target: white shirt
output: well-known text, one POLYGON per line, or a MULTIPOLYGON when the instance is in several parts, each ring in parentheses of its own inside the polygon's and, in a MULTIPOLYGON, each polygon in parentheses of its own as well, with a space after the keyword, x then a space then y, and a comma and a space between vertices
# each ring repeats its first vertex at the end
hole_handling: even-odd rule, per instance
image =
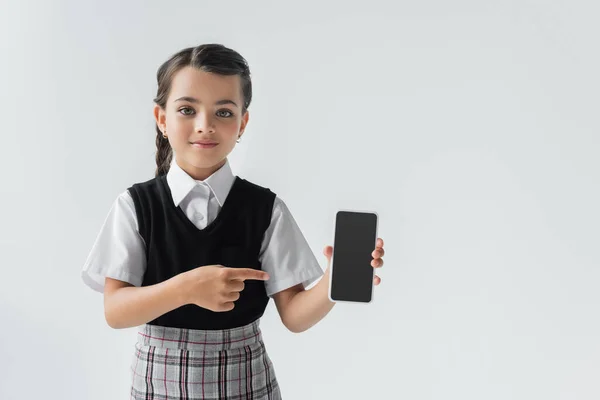
MULTIPOLYGON (((105 220, 83 267, 82 278, 85 284, 96 291, 103 292, 105 278, 108 277, 130 283, 135 286, 141 286, 146 268, 145 243, 139 232, 134 202, 127 189, 119 195, 113 204, 105 220)), ((274 203, 270 225, 264 235, 259 257, 263 270, 267 272, 270 278, 265 283, 267 295, 271 296, 276 293, 301 283, 306 287, 313 283, 323 275, 323 271, 284 201, 277 196, 274 203)), ((179 167, 174 158, 167 176, 167 182, 171 191, 174 204, 182 209, 189 220, 201 230, 215 219, 227 197, 235 179, 228 160, 223 166, 204 181, 195 180, 179 167)))

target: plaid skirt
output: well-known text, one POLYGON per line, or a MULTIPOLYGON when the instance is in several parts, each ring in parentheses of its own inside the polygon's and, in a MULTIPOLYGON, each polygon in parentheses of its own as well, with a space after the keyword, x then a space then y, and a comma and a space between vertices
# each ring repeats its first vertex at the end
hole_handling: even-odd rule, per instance
POLYGON ((261 400, 281 400, 281 394, 272 363, 266 351, 258 321, 238 328, 221 330, 201 330, 183 329, 143 324, 139 330, 131 367, 132 373, 131 399, 183 399, 187 400, 214 399, 244 400, 248 399, 261 400))

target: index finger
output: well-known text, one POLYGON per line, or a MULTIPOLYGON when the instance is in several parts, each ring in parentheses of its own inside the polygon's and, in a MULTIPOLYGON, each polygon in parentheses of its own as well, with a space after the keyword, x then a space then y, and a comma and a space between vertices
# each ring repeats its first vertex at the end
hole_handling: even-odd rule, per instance
POLYGON ((230 276, 232 280, 246 280, 250 279, 255 280, 267 280, 270 278, 266 272, 249 268, 233 268, 230 276))

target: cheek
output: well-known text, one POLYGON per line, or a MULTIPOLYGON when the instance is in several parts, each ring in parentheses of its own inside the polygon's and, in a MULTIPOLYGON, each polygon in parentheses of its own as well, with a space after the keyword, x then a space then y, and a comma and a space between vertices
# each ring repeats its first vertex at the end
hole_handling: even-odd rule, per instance
POLYGON ((173 138, 181 138, 189 136, 190 133, 193 128, 193 122, 190 120, 180 119, 175 117, 167 121, 167 130, 170 131, 173 138))
POLYGON ((190 130, 180 125, 174 125, 169 125, 167 129, 168 131, 169 141, 173 149, 177 150, 182 148, 188 144, 190 130))
POLYGON ((221 128, 221 130, 225 135, 229 136, 236 137, 240 130, 242 121, 237 119, 232 119, 230 120, 222 123, 221 128))
POLYGON ((172 114, 167 117, 167 125, 171 127, 176 130, 180 129, 182 127, 192 124, 193 119, 187 119, 178 117, 176 114, 172 114))

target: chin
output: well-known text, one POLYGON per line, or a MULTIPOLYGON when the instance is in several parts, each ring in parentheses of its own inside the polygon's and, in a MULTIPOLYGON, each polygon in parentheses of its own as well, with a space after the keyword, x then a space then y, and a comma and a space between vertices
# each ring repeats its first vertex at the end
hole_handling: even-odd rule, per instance
POLYGON ((217 155, 205 157, 200 157, 192 155, 193 156, 185 158, 185 162, 189 165, 196 168, 203 169, 208 169, 213 167, 216 165, 220 164, 225 161, 226 156, 219 156, 217 155))

